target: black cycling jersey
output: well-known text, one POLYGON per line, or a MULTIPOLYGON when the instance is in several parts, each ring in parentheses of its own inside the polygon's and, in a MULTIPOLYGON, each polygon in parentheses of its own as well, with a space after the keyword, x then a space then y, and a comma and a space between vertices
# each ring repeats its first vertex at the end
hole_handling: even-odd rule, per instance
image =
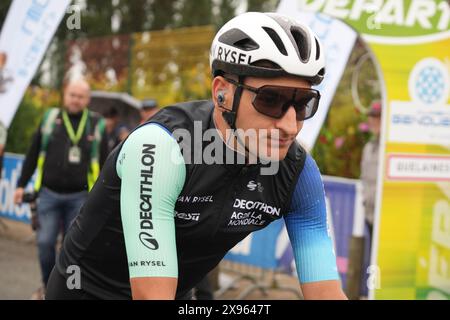
MULTIPOLYGON (((181 193, 177 197, 174 212, 178 269, 177 297, 183 296, 212 269, 217 265, 228 251, 251 232, 261 229, 288 212, 297 181, 305 162, 306 152, 296 142, 291 146, 285 159, 279 162, 279 171, 273 175, 260 175, 261 165, 193 163, 197 152, 204 150, 208 143, 203 141, 200 148, 194 146, 195 142, 180 138, 178 143, 183 153, 186 169, 186 175, 181 193)), ((64 240, 64 244, 56 265, 60 275, 67 276, 66 271, 69 266, 76 265, 80 267, 82 288, 90 295, 104 299, 131 299, 129 264, 127 258, 121 210, 121 180, 117 173, 116 166, 123 143, 110 154, 94 187, 64 240)), ((193 136, 206 130, 215 128, 213 117, 213 104, 209 101, 198 101, 171 106, 163 109, 144 126, 157 124, 171 133, 178 129, 184 129, 193 136)), ((225 153, 233 152, 223 142, 225 153)), ((153 138, 148 137, 149 145, 153 138)))

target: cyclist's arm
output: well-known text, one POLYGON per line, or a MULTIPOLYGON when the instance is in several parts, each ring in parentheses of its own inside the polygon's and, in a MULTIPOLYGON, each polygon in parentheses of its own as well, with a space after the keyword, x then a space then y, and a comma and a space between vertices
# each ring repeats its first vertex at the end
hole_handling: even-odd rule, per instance
POLYGON ((117 161, 117 172, 121 180, 121 215, 129 269, 131 288, 133 299, 174 299, 177 286, 178 271, 174 216, 174 209, 177 198, 183 186, 185 178, 185 165, 178 144, 168 131, 156 124, 150 124, 136 130, 125 142, 122 148, 117 161))
POLYGON ((299 279, 305 299, 344 299, 346 298, 342 291, 337 270, 336 261, 332 241, 327 228, 327 220, 324 189, 319 170, 312 157, 308 155, 305 161, 305 165, 297 183, 295 191, 292 199, 290 212, 285 218, 286 225, 293 249, 299 279))

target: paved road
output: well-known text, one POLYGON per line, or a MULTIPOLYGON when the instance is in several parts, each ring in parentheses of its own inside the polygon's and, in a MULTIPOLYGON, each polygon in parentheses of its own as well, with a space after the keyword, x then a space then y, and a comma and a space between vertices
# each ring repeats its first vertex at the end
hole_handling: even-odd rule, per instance
POLYGON ((34 243, 25 241, 26 238, 16 239, 6 236, 0 230, 0 300, 20 299, 21 300, 30 298, 32 293, 40 286, 40 273, 38 264, 36 247, 34 243))
MULTIPOLYGON (((0 300, 22 299, 30 299, 31 295, 40 285, 40 273, 34 236, 29 226, 21 223, 17 223, 5 220, 0 218, 0 300)), ((246 299, 295 299, 298 297, 291 292, 268 289, 268 295, 264 295, 258 290, 252 292, 246 299)), ((225 292, 219 299, 235 299, 253 284, 247 280, 237 281, 232 289, 225 292)), ((222 274, 220 283, 226 287, 235 278, 236 274, 222 274)), ((281 283, 295 288, 297 280, 291 277, 281 276, 281 283)))

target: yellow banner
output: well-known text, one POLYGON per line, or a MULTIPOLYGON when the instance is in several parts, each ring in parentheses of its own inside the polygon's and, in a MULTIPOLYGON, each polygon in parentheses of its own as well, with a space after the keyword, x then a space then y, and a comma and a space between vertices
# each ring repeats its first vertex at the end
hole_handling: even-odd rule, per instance
POLYGON ((450 299, 450 107, 448 98, 449 86, 449 57, 450 41, 448 37, 440 40, 429 37, 421 42, 410 44, 372 43, 371 46, 382 71, 385 88, 384 138, 385 144, 379 206, 378 237, 375 241, 374 263, 380 268, 380 287, 375 290, 375 299, 450 299))

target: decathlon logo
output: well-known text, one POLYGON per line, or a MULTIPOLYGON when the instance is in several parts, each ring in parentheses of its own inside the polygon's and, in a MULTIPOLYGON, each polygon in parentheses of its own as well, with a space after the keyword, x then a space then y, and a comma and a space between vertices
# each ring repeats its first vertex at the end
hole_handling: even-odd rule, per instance
POLYGON ((248 182, 247 188, 251 191, 252 191, 258 190, 258 192, 263 192, 264 189, 260 182, 256 183, 255 181, 249 181, 249 184, 248 182))
POLYGON ((156 239, 154 239, 152 235, 146 232, 142 232, 139 234, 139 238, 142 244, 146 247, 151 250, 157 250, 159 247, 159 245, 156 239))
POLYGON ((153 168, 155 160, 156 149, 156 145, 142 145, 142 153, 141 164, 142 166, 140 174, 140 216, 139 214, 140 222, 140 230, 139 239, 144 246, 152 250, 157 250, 159 247, 158 241, 148 232, 154 231, 152 205, 151 201, 152 197, 153 175, 153 168))

